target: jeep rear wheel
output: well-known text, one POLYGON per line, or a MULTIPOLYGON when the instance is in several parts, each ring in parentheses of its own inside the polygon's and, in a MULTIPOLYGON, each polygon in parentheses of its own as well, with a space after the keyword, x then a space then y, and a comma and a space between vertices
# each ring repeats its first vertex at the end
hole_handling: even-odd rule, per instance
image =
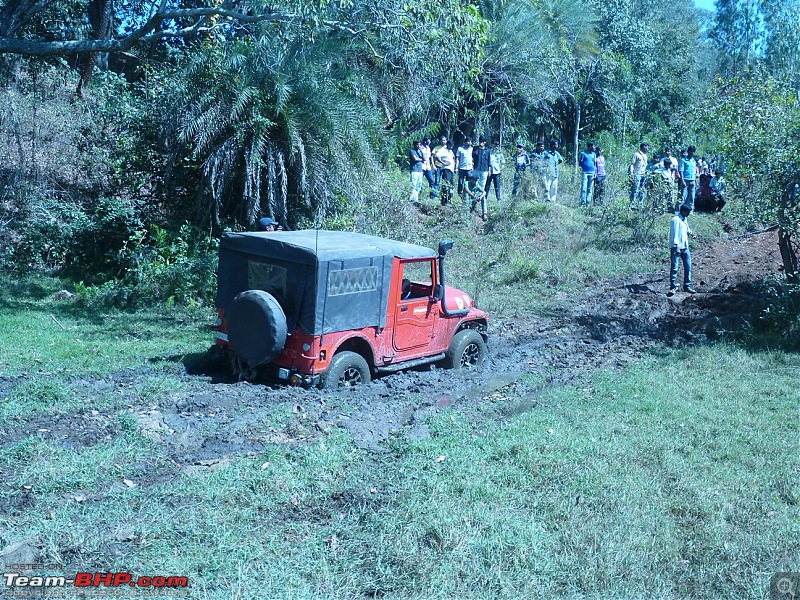
POLYGON ((444 368, 450 368, 456 370, 472 370, 477 368, 485 361, 487 354, 486 345, 483 338, 480 333, 472 329, 466 329, 457 333, 453 338, 443 361, 444 368))
POLYGON ((261 290, 248 290, 238 295, 227 309, 227 328, 228 338, 232 348, 244 367, 256 367, 272 360, 283 350, 287 335, 287 325, 284 311, 273 295, 261 290))
POLYGON ((323 379, 323 388, 330 389, 341 387, 351 387, 368 383, 372 380, 369 366, 366 360, 360 355, 351 351, 342 351, 334 356, 329 369, 323 379))

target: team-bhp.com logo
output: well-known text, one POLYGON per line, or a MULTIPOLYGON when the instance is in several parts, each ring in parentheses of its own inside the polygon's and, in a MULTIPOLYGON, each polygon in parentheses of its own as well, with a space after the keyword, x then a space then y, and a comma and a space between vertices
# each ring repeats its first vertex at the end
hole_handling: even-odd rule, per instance
POLYGON ((6 589, 13 590, 43 590, 53 588, 64 588, 70 586, 78 588, 122 588, 127 587, 145 590, 156 589, 179 589, 188 587, 188 578, 184 576, 143 576, 135 578, 130 573, 124 572, 95 573, 85 572, 76 573, 75 577, 68 579, 63 576, 24 576, 19 573, 3 573, 6 589))

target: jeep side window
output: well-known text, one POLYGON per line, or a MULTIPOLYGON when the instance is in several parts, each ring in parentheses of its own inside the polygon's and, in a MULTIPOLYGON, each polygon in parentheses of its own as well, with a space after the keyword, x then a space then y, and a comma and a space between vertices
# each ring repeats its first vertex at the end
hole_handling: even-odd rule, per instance
POLYGON ((403 268, 402 279, 401 300, 430 297, 433 291, 432 278, 432 261, 426 259, 425 261, 407 262, 402 264, 403 268))

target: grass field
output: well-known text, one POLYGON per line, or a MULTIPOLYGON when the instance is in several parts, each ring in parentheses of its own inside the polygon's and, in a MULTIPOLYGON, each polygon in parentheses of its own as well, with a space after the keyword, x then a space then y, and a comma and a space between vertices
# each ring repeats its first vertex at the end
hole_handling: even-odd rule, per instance
POLYGON ((46 433, 2 449, 5 505, 1 524, 4 540, 39 539, 54 563, 80 565, 80 570, 119 570, 189 576, 196 598, 514 598, 761 598, 772 572, 799 569, 795 540, 800 533, 798 469, 798 358, 781 354, 749 353, 725 345, 653 355, 622 373, 599 371, 588 386, 556 388, 519 401, 520 411, 508 410, 502 398, 492 398, 475 410, 445 409, 430 422, 431 439, 408 444, 398 442, 389 454, 376 455, 356 449, 346 434, 337 432, 305 447, 275 447, 258 455, 235 458, 213 470, 177 472, 159 447, 121 417, 121 435, 77 452, 50 442, 46 433), (14 511, 24 485, 35 490, 35 505, 14 511), (122 476, 151 483, 130 488, 118 482, 122 476))
MULTIPOLYGON (((32 434, 0 444, 0 549, 25 540, 38 548, 42 562, 63 565, 65 576, 78 571, 129 571, 138 575, 186 575, 192 598, 477 598, 763 598, 773 572, 800 571, 798 552, 800 487, 800 358, 796 354, 751 351, 727 344, 657 349, 623 370, 599 370, 578 384, 537 387, 513 384, 477 402, 458 403, 435 413, 428 424, 430 438, 409 442, 398 436, 383 454, 359 449, 344 429, 335 428, 305 444, 271 444, 265 451, 244 452, 199 466, 179 464, 164 445, 141 429, 130 410, 201 390, 204 383, 186 377, 183 362, 207 348, 211 307, 188 311, 172 308, 122 314, 49 299, 65 283, 45 278, 3 285, 0 326, 12 342, 0 346, 0 428, 8 434, 33 425, 32 434), (98 415, 111 417, 103 436, 83 445, 65 446, 50 431, 51 424, 78 428, 98 415)), ((646 242, 613 252, 579 214, 556 207, 553 214, 522 207, 530 226, 499 222, 494 246, 463 232, 460 243, 482 261, 496 261, 496 278, 477 290, 484 305, 508 317, 557 301, 557 296, 614 273, 633 272, 649 265, 646 242), (544 232, 541 249, 531 253, 514 242, 544 232), (513 305, 506 299, 511 289, 519 292, 513 305)), ((456 285, 481 285, 475 265, 454 267, 451 272, 456 285)), ((257 426, 269 430, 292 417, 278 409, 257 426)), ((714 221, 699 224, 713 235, 714 221)))

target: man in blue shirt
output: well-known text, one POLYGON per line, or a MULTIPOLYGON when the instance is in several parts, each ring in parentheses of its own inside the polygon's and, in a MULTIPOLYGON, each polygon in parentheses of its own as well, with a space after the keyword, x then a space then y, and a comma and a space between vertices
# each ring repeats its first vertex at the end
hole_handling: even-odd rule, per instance
POLYGON ((596 170, 596 156, 594 143, 590 142, 587 145, 587 150, 581 152, 579 156, 579 164, 582 170, 581 193, 580 206, 588 206, 591 202, 592 198, 593 186, 596 170))
POLYGON ((694 205, 696 193, 697 161, 695 156, 696 147, 692 145, 687 148, 687 157, 682 156, 679 165, 679 170, 683 182, 682 197, 683 203, 689 207, 690 211, 694 209, 694 205))

